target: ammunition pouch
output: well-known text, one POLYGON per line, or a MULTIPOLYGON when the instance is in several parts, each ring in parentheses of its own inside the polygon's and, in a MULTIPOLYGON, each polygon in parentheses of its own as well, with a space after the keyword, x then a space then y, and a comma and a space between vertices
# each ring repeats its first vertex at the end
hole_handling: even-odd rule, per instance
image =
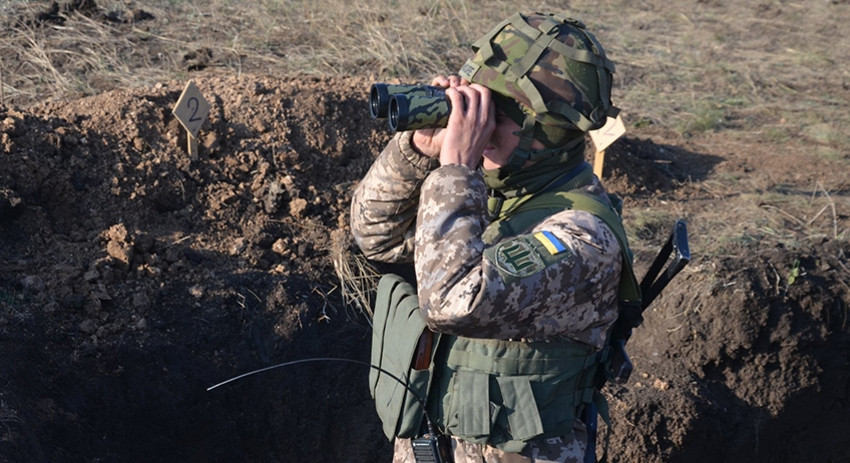
POLYGON ((571 435, 576 419, 585 407, 597 399, 595 381, 600 365, 607 360, 608 349, 596 353, 594 348, 573 342, 553 343, 531 343, 486 339, 478 339, 450 336, 442 339, 447 356, 433 390, 435 400, 431 401, 431 417, 450 434, 470 442, 485 443, 509 452, 519 452, 533 439, 571 435))

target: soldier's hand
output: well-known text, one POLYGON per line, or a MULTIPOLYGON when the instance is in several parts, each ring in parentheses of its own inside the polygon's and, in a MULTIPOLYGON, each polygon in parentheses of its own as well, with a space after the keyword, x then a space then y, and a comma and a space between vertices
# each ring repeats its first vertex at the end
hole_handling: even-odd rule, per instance
POLYGON ((441 134, 441 142, 440 161, 441 165, 454 164, 462 164, 474 169, 480 164, 483 152, 496 126, 495 109, 490 90, 478 84, 456 86, 446 90, 446 94, 451 103, 452 107, 447 126, 441 134))
MULTIPOLYGON (((415 131, 412 138, 413 147, 422 154, 429 157, 436 158, 440 155, 445 130, 439 128, 435 129, 420 129, 415 131)), ((430 85, 447 88, 468 85, 467 81, 455 75, 447 76, 440 75, 431 80, 430 85)))

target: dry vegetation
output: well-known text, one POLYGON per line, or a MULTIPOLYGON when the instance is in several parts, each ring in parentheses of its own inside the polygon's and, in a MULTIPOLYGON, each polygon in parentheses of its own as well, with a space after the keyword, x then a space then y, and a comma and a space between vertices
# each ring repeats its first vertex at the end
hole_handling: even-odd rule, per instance
MULTIPOLYGON (((515 10, 517 3, 504 1, 445 0, 431 1, 403 0, 384 5, 365 1, 305 0, 252 2, 217 0, 206 2, 174 0, 144 2, 98 1, 96 14, 83 8, 70 11, 66 5, 94 3, 85 1, 67 2, 55 16, 62 19, 33 23, 32 18, 48 10, 51 2, 6 0, 0 8, 4 17, 12 18, 0 41, 5 99, 16 105, 51 98, 63 98, 186 77, 191 66, 235 72, 266 72, 271 74, 366 75, 378 78, 420 79, 457 69, 468 54, 469 42, 515 10), (39 29, 53 28, 48 35, 39 29), (110 21, 97 20, 105 14, 110 21)), ((848 28, 839 13, 838 1, 798 2, 777 1, 699 2, 689 8, 665 8, 665 1, 533 2, 524 8, 541 11, 564 11, 587 22, 619 65, 617 101, 629 113, 629 122, 636 126, 655 125, 683 132, 730 129, 761 141, 785 142, 803 136, 847 147, 847 134, 837 130, 848 122, 844 104, 850 74, 846 67, 850 46, 843 38, 848 28), (838 92, 811 91, 829 82, 838 92), (770 114, 772 123, 750 126, 749 120, 764 120, 770 114), (823 16, 833 17, 833 23, 820 23, 823 16)))

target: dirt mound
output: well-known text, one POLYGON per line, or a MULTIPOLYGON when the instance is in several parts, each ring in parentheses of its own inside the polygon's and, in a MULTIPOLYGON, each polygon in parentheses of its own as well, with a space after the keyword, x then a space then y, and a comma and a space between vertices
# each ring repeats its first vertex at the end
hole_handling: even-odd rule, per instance
MULTIPOLYGON (((389 461, 391 447, 382 434, 366 385, 367 368, 324 361, 290 366, 207 391, 208 387, 235 375, 281 362, 314 357, 368 358, 370 329, 367 318, 343 302, 330 254, 334 237, 345 236, 351 190, 389 137, 384 124, 370 120, 365 100, 369 82, 353 79, 239 77, 198 79, 198 85, 213 107, 200 136, 200 160, 192 162, 185 152, 185 132, 170 113, 183 85, 174 82, 140 90, 111 92, 68 103, 53 102, 27 109, 0 108, 0 259, 0 379, 0 461, 389 461)), ((848 404, 848 242, 826 239, 821 243, 788 249, 744 243, 729 246, 726 259, 696 259, 651 309, 629 345, 637 368, 629 385, 610 389, 614 432, 610 452, 618 461, 850 461, 842 432, 850 428, 848 404)), ((700 182, 722 158, 630 137, 609 149, 605 180, 613 190, 642 205, 654 206, 660 192, 666 201, 687 201, 693 193, 682 182, 700 182)))

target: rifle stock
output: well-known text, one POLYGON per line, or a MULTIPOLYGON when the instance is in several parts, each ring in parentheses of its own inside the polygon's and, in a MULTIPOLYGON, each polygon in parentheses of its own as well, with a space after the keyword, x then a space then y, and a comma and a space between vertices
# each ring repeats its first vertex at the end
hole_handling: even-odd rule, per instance
POLYGON ((674 225, 672 232, 641 281, 640 286, 642 296, 640 306, 634 305, 621 307, 619 316, 612 329, 611 336, 612 357, 607 373, 608 379, 618 384, 626 384, 633 370, 633 365, 627 352, 625 346, 632 333, 633 329, 639 326, 643 320, 642 313, 650 305, 677 273, 679 273, 690 260, 689 244, 686 223, 679 218, 674 225), (669 260, 667 267, 662 274, 662 269, 669 260))

